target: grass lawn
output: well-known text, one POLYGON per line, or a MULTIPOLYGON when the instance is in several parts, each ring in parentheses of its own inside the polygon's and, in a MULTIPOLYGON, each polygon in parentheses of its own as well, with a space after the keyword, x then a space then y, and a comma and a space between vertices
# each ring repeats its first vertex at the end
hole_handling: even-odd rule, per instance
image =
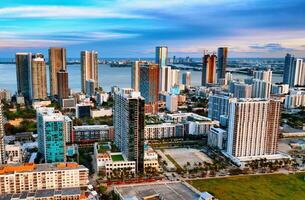
POLYGON ((299 173, 297 174, 293 174, 287 175, 281 174, 269 175, 247 176, 224 178, 207 179, 203 180, 197 180, 189 181, 189 183, 198 189, 203 192, 207 191, 213 195, 220 200, 286 200, 291 200, 293 199, 298 200, 305 199, 305 181, 304 179, 305 173, 299 173))
POLYGON ((122 155, 111 155, 111 157, 114 162, 123 161, 124 161, 124 159, 122 155))

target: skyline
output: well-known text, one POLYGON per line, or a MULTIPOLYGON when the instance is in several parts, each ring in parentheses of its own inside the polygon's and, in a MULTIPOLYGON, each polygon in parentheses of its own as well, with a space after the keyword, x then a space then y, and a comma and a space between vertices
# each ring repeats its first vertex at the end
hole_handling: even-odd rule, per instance
POLYGON ((49 47, 67 47, 67 57, 80 57, 80 50, 97 50, 102 58, 131 57, 152 57, 155 46, 165 45, 169 47, 169 56, 184 56, 201 57, 203 50, 215 51, 220 46, 229 46, 229 57, 284 57, 287 52, 304 57, 305 51, 305 27, 304 14, 305 3, 300 0, 285 1, 279 0, 275 6, 271 0, 233 0, 229 2, 224 0, 207 1, 197 0, 172 0, 164 2, 158 0, 153 2, 134 0, 129 1, 123 0, 109 0, 101 2, 94 0, 89 0, 85 2, 78 0, 72 1, 47 0, 43 2, 35 0, 30 0, 25 3, 21 0, 12 1, 4 0, 0 2, 0 58, 14 57, 15 53, 27 51, 46 53, 49 47))

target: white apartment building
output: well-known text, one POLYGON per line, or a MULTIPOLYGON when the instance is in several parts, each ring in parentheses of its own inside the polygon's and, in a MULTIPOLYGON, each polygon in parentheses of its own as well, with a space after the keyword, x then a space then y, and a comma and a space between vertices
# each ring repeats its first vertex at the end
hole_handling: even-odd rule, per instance
POLYGON ((20 193, 26 191, 33 191, 47 189, 59 189, 77 187, 87 187, 89 181, 88 176, 89 170, 83 166, 79 165, 76 163, 59 163, 55 164, 32 164, 12 165, 4 166, 0 167, 0 195, 5 194, 20 193))
POLYGON ((9 144, 5 145, 6 160, 7 164, 13 164, 22 163, 23 161, 23 152, 22 148, 20 144, 9 144))
POLYGON ((228 135, 227 154, 234 157, 248 157, 257 156, 272 155, 277 153, 279 131, 280 109, 281 105, 279 101, 272 100, 252 99, 242 99, 237 102, 230 103, 229 123, 228 128, 228 135))

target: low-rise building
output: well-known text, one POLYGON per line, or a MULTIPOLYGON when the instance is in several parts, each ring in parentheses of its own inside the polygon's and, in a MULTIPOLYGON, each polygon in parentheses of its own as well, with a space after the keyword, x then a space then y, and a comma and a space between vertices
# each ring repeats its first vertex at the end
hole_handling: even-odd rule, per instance
POLYGON ((114 137, 114 130, 113 126, 103 125, 88 125, 84 126, 74 126, 73 128, 71 140, 72 143, 92 143, 102 141, 113 141, 114 137))
POLYGON ((169 138, 183 137, 184 135, 184 128, 183 124, 177 123, 162 123, 160 124, 156 124, 146 125, 144 131, 145 136, 144 134, 146 140, 158 139, 169 138))
POLYGON ((224 149, 226 148, 225 144, 226 142, 227 132, 224 130, 220 128, 211 127, 211 128, 208 134, 208 145, 215 148, 224 149))
POLYGON ((5 145, 5 149, 6 157, 7 164, 13 164, 22 163, 23 161, 23 153, 22 148, 20 144, 16 143, 17 144, 9 144, 5 145))
POLYGON ((79 187, 77 188, 87 187, 89 181, 88 176, 89 170, 85 167, 76 163, 59 163, 55 164, 24 164, 18 165, 0 166, 0 195, 7 194, 20 193, 26 191, 30 192, 34 192, 37 190, 53 189, 57 190, 65 188, 70 188, 79 187))
POLYGON ((103 109, 99 109, 91 110, 90 113, 91 118, 95 118, 108 116, 112 116, 112 108, 107 109, 105 108, 101 108, 103 109))

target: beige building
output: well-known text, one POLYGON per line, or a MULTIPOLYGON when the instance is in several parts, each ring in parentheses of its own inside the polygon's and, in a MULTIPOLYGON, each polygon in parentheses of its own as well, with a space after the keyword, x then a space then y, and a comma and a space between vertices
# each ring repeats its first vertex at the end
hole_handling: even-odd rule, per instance
POLYGON ((230 108, 228 134, 228 143, 227 152, 230 156, 237 157, 248 157, 259 156, 272 155, 277 153, 279 133, 280 111, 281 104, 280 101, 271 100, 253 99, 249 99, 230 103, 230 108))
POLYGON ((57 95, 58 94, 57 77, 57 72, 59 72, 61 70, 66 70, 66 49, 64 48, 50 48, 49 51, 49 66, 50 84, 50 92, 51 96, 57 95))
POLYGON ((46 164, 37 164, 28 163, 28 164, 4 166, 0 167, 0 195, 6 194, 19 193, 26 191, 29 192, 34 192, 37 190, 58 190, 66 188, 80 188, 87 187, 89 181, 88 176, 89 170, 83 166, 79 165, 76 163, 68 163, 46 164))
POLYGON ((22 148, 20 144, 10 144, 12 145, 7 144, 6 146, 5 144, 5 148, 6 158, 7 164, 13 164, 22 163, 23 161, 23 153, 22 148))
POLYGON ((98 88, 99 79, 98 78, 98 52, 94 51, 88 52, 90 51, 82 51, 81 54, 81 78, 82 92, 85 93, 86 91, 86 81, 91 79, 93 80, 95 84, 95 88, 98 88))
POLYGON ((31 89, 32 95, 31 99, 46 99, 47 97, 47 89, 46 68, 46 64, 44 59, 42 55, 38 54, 37 54, 35 58, 32 59, 31 74, 31 82, 32 80, 31 89))

